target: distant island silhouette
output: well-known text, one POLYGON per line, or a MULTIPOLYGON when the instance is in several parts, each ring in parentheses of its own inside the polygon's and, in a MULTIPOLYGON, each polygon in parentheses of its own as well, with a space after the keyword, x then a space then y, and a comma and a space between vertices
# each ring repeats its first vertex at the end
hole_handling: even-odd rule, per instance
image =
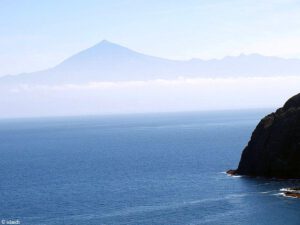
POLYGON ((83 82, 104 81, 145 80, 162 79, 177 79, 178 77, 201 78, 234 77, 250 77, 281 76, 296 76, 300 75, 300 59, 286 59, 275 57, 264 56, 257 54, 230 56, 220 59, 205 60, 193 59, 184 61, 164 59, 143 54, 105 40, 96 45, 78 53, 70 57, 55 67, 42 71, 30 73, 0 77, 0 84, 46 84, 83 83, 83 82))

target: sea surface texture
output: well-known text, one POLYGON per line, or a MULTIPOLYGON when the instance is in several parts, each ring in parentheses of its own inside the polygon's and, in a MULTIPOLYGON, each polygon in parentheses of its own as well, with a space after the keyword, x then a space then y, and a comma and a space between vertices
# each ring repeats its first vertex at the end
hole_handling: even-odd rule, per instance
POLYGON ((155 114, 145 114, 113 116, 33 119, 0 120, 0 220, 19 220, 20 224, 31 225, 152 225, 160 224, 165 225, 221 224, 238 225, 279 225, 300 224, 300 200, 281 196, 278 189, 297 185, 298 181, 281 181, 261 178, 229 177, 223 172, 237 167, 241 153, 248 141, 253 130, 263 115, 268 114, 269 110, 250 111, 237 111, 155 114))

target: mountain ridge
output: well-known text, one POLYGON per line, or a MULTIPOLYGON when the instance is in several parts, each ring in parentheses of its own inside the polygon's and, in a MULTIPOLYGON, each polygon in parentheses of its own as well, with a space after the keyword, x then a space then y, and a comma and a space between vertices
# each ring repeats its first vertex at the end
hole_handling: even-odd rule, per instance
POLYGON ((151 56, 141 53, 111 42, 104 40, 99 43, 91 47, 77 53, 51 68, 45 70, 29 73, 25 73, 0 77, 0 84, 19 84, 17 83, 42 84, 77 83, 97 81, 147 80, 158 79, 175 79, 179 77, 199 78, 200 77, 212 78, 223 77, 246 77, 269 76, 296 76, 300 75, 300 59, 285 59, 278 57, 255 54, 234 56, 228 56, 221 59, 201 60, 203 59, 179 60, 174 60, 151 56))

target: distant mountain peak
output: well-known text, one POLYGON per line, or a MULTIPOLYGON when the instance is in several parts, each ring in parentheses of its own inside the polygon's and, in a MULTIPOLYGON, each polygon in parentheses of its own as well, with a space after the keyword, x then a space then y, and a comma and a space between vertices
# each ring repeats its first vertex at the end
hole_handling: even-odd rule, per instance
POLYGON ((25 74, 18 76, 11 76, 1 79, 0 84, 9 80, 10 83, 73 83, 109 80, 140 80, 163 79, 175 79, 179 77, 248 77, 271 76, 300 76, 300 59, 290 60, 256 54, 244 54, 233 56, 228 56, 221 59, 206 60, 194 59, 185 61, 175 60, 170 60, 152 56, 137 52, 121 45, 103 39, 102 41, 89 48, 82 51, 68 58, 57 66, 47 70, 35 73, 25 74))
POLYGON ((138 55, 140 54, 136 52, 120 45, 111 42, 106 40, 102 40, 102 41, 95 45, 78 53, 67 59, 58 66, 61 67, 70 67, 77 68, 84 67, 85 69, 89 69, 93 66, 98 66, 102 63, 106 64, 108 59, 109 61, 114 60, 118 60, 138 55))
POLYGON ((89 50, 95 48, 113 48, 126 49, 130 50, 129 49, 119 44, 114 43, 106 40, 105 39, 103 40, 97 44, 93 46, 86 50, 89 50))
POLYGON ((117 46, 122 47, 122 46, 115 43, 109 41, 105 39, 101 41, 97 44, 94 46, 117 46))
POLYGON ((105 39, 104 39, 98 43, 102 44, 110 44, 111 42, 105 39))
POLYGON ((78 53, 77 55, 93 55, 93 56, 97 55, 116 56, 132 54, 136 53, 138 53, 128 48, 123 46, 106 40, 102 40, 102 41, 95 45, 83 51, 78 53))

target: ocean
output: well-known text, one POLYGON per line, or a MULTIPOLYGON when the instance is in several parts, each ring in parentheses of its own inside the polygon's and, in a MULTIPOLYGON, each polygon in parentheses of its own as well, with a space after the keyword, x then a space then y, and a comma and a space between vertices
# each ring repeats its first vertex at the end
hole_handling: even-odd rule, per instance
POLYGON ((237 168, 241 153, 248 141, 254 128, 263 115, 267 114, 271 110, 244 110, 236 111, 145 114, 27 119, 0 120, 0 220, 6 223, 10 221, 24 225, 152 225, 160 224, 181 225, 207 224, 252 225, 287 225, 300 223, 300 200, 281 196, 278 189, 297 185, 298 181, 284 181, 259 178, 233 177, 227 176, 224 171, 237 168))

